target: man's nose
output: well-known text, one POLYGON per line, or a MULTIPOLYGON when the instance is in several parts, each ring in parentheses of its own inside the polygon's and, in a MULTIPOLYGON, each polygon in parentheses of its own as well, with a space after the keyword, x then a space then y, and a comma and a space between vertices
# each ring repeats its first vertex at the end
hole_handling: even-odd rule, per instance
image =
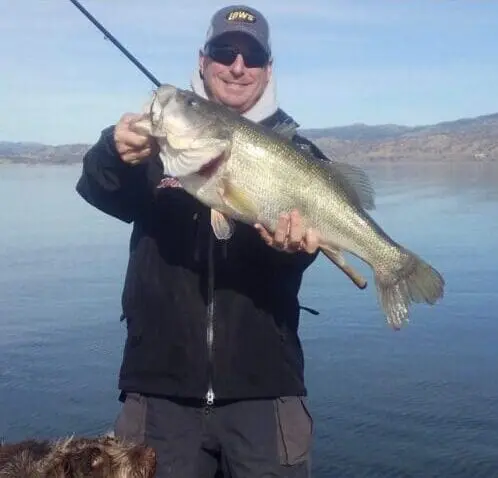
POLYGON ((231 70, 233 74, 240 75, 244 74, 244 70, 245 66, 243 56, 239 53, 234 61, 231 66, 231 70))

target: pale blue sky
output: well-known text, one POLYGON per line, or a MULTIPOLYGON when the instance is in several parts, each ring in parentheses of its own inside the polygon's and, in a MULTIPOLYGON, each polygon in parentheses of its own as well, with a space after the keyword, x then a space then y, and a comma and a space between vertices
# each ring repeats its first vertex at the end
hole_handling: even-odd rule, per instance
MULTIPOLYGON (((280 105, 305 127, 325 127, 361 122, 372 124, 387 123, 422 124, 498 112, 498 0, 417 0, 365 1, 306 0, 254 0, 247 3, 262 10, 270 20, 280 105)), ((117 121, 123 112, 139 110, 152 92, 153 84, 130 62, 67 0, 18 0, 0 2, 1 73, 0 78, 0 141, 38 141, 53 144, 95 141, 104 127, 117 121)), ((210 17, 216 9, 229 3, 217 0, 81 0, 82 4, 162 81, 186 88, 197 61, 198 48, 202 44, 210 17)))

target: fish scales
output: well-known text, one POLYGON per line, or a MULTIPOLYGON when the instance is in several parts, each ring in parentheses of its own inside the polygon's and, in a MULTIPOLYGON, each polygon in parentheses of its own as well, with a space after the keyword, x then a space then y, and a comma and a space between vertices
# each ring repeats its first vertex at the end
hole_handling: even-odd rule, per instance
POLYGON ((241 126, 234 129, 231 153, 227 163, 227 172, 234 187, 245 191, 246 196, 256 205, 260 215, 256 218, 252 218, 254 222, 260 222, 271 229, 275 228, 279 215, 294 208, 298 209, 303 218, 306 227, 311 227, 320 230, 328 242, 361 257, 367 252, 367 261, 383 263, 386 255, 397 255, 397 249, 390 239, 367 217, 356 203, 350 201, 342 185, 344 179, 338 171, 335 176, 322 162, 310 157, 306 152, 298 152, 288 144, 271 142, 262 134, 251 129, 241 126), (331 210, 336 211, 334 215, 329 214, 331 210))

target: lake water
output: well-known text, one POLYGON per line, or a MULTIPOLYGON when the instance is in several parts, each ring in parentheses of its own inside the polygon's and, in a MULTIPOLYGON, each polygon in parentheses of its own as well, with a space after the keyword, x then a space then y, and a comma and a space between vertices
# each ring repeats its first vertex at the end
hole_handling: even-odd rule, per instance
MULTIPOLYGON (((373 215, 392 236, 434 264, 444 275, 447 283, 445 299, 435 307, 421 305, 413 307, 410 324, 397 334, 389 329, 378 306, 373 285, 361 292, 325 259, 319 259, 307 273, 301 293, 302 304, 320 310, 318 317, 303 312, 301 331, 307 362, 306 374, 315 426, 313 461, 315 478, 408 477, 498 477, 498 246, 498 164, 423 165, 367 166, 377 193, 377 209, 373 215)), ((116 383, 125 331, 119 321, 121 288, 125 270, 130 227, 101 214, 84 203, 73 190, 80 171, 78 166, 20 166, 0 165, 0 437, 15 441, 29 436, 54 437, 70 434, 97 434, 111 429, 118 408, 116 383)), ((368 268, 355 259, 351 261, 368 279, 372 278, 368 268)))

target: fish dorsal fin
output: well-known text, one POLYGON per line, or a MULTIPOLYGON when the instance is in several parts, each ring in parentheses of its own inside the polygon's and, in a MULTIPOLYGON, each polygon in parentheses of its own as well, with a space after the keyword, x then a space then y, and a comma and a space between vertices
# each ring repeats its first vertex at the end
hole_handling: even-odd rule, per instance
POLYGON ((345 187, 357 198, 360 206, 366 210, 371 210, 375 209, 375 192, 371 182, 368 176, 363 169, 357 166, 346 163, 334 161, 330 161, 325 164, 333 171, 338 172, 345 178, 347 182, 345 187))
POLYGON ((298 126, 291 118, 287 118, 282 122, 278 123, 271 128, 272 131, 276 133, 289 139, 291 139, 296 133, 298 126))

